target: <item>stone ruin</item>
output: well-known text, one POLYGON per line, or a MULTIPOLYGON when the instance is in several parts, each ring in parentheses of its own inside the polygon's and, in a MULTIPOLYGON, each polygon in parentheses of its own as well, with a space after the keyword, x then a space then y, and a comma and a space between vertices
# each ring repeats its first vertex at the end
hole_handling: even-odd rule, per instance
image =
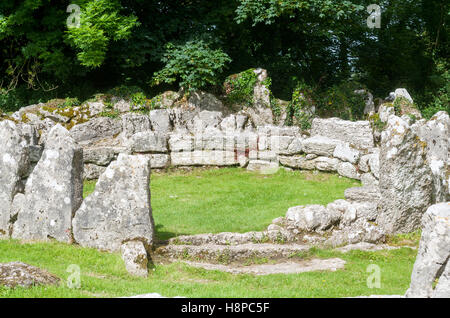
MULTIPOLYGON (((336 118, 314 119, 308 132, 276 122, 264 100, 264 89, 260 87, 254 91, 259 97, 254 109, 232 113, 213 95, 201 92, 194 93, 187 102, 187 106, 151 110, 148 115, 132 112, 121 104, 122 114, 117 118, 96 116, 69 129, 63 127, 65 119, 58 114, 39 112, 43 105, 29 106, 12 115, 12 119, 0 122, 0 237, 28 240, 55 240, 122 254, 129 272, 139 276, 147 276, 147 254, 155 252, 166 257, 176 257, 186 252, 215 258, 227 252, 231 258, 240 259, 250 256, 279 257, 302 251, 312 246, 340 246, 359 243, 383 243, 387 235, 412 232, 422 227, 424 232, 408 295, 426 297, 448 295, 449 221, 450 174, 449 169, 450 119, 447 113, 439 112, 429 120, 420 119, 416 121, 406 115, 399 117, 392 113, 392 108, 382 104, 378 110, 380 119, 385 122, 385 127, 378 139, 370 121, 347 121, 336 118), (150 170, 170 167, 203 166, 235 166, 270 174, 280 168, 325 171, 361 181, 363 186, 345 190, 345 199, 337 200, 325 206, 318 205, 298 206, 289 209, 284 217, 275 219, 265 232, 205 234, 173 238, 164 247, 155 246, 154 227, 150 199, 150 170), (98 179, 94 193, 82 200, 83 179, 98 179), (430 282, 439 277, 439 288, 429 290, 430 282), (25 117, 29 120, 25 122, 18 120, 25 117)), ((102 103, 91 103, 92 113, 101 114, 102 103)), ((163 100, 170 107, 177 101, 163 100)))

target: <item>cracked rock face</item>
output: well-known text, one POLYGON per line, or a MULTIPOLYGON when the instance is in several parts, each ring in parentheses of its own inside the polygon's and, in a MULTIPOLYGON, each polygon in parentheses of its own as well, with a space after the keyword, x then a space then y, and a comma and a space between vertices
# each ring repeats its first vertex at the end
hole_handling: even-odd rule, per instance
POLYGON ((60 279, 56 276, 38 268, 24 263, 18 262, 12 262, 10 263, 6 263, 0 264, 0 286, 3 286, 11 288, 20 287, 30 288, 30 287, 38 285, 55 285, 59 283, 60 279))
POLYGON ((449 169, 448 165, 449 159, 450 129, 450 116, 445 112, 442 111, 435 114, 430 120, 420 127, 418 133, 421 139, 426 142, 427 152, 427 161, 431 169, 433 176, 433 185, 434 203, 449 201, 450 197, 449 182, 449 169))
POLYGON ((0 238, 9 236, 11 213, 11 207, 14 197, 19 192, 21 177, 27 172, 29 164, 28 159, 28 151, 25 140, 21 136, 19 128, 12 121, 6 120, 1 122, 0 123, 0 147, 1 151, 0 158, 0 238))
POLYGON ((150 202, 150 160, 148 156, 140 155, 131 155, 119 154, 117 161, 112 162, 100 177, 93 193, 85 199, 73 220, 73 226, 74 238, 80 245, 108 251, 119 251, 124 242, 135 240, 143 242, 146 247, 151 247, 153 242, 154 226, 150 202))
POLYGON ((431 169, 426 163, 426 146, 417 135, 415 126, 409 126, 405 120, 396 116, 389 116, 387 128, 383 133, 379 159, 380 171, 379 183, 381 195, 377 223, 383 226, 387 233, 409 233, 419 228, 423 214, 432 203, 433 186, 431 169))
POLYGON ((121 249, 121 253, 127 270, 131 275, 141 277, 148 277, 148 271, 147 267, 148 263, 147 252, 145 247, 143 243, 139 241, 129 241, 122 244, 121 249))
POLYGON ((436 204, 428 208, 427 212, 424 214, 422 222, 423 226, 421 239, 418 253, 411 277, 411 284, 406 294, 407 297, 450 297, 449 262, 450 264, 450 202, 436 204), (433 283, 438 280, 437 286, 433 289, 433 283))
POLYGON ((24 194, 19 194, 13 199, 12 214, 17 216, 17 221, 14 223, 12 237, 18 239, 43 240, 55 239, 62 242, 70 243, 72 239, 72 224, 71 220, 75 212, 81 204, 83 187, 82 179, 83 169, 83 154, 82 149, 78 147, 66 129, 58 124, 51 129, 47 137, 44 151, 40 160, 26 182, 24 194))

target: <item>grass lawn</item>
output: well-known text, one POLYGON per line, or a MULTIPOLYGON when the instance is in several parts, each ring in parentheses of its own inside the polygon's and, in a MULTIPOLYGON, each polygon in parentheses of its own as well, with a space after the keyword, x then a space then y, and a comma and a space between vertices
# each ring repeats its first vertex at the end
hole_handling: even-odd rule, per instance
MULTIPOLYGON (((116 253, 103 253, 96 250, 60 243, 30 243, 11 240, 0 241, 0 263, 19 261, 45 269, 61 278, 61 285, 53 287, 34 287, 30 289, 0 287, 0 297, 115 297, 157 292, 165 296, 204 297, 344 297, 377 294, 403 294, 409 286, 411 273, 417 251, 407 248, 389 251, 365 252, 355 251, 345 254, 334 251, 314 249, 308 253, 292 257, 299 258, 315 257, 326 258, 338 257, 347 261, 345 269, 334 272, 321 271, 297 274, 277 274, 265 276, 255 276, 247 274, 235 275, 227 273, 194 268, 180 262, 169 264, 153 264, 148 279, 134 278, 127 273, 120 255, 116 253), (368 272, 367 266, 375 263, 381 267, 381 289, 371 289, 367 287, 368 272), (81 267, 81 289, 71 289, 66 286, 66 279, 72 274, 66 271, 71 263, 81 267)), ((296 205, 317 203, 324 204, 342 198, 346 187, 359 186, 358 182, 328 174, 304 172, 289 172, 282 170, 273 175, 263 175, 236 168, 214 170, 196 170, 192 172, 173 171, 168 173, 154 173, 151 186, 153 211, 159 238, 164 239, 182 234, 189 234, 228 231, 240 232, 265 229, 274 218, 285 215, 288 208, 296 205)), ((417 235, 397 238, 391 242, 399 245, 416 239, 417 235)), ((95 182, 86 182, 84 196, 94 191, 95 182)))
POLYGON ((130 277, 126 271, 119 254, 102 253, 96 250, 60 243, 28 243, 20 244, 17 240, 0 241, 0 262, 21 261, 45 269, 63 279, 59 287, 34 287, 30 289, 11 289, 0 287, 0 297, 115 297, 156 292, 166 296, 205 297, 274 297, 344 297, 377 294, 404 294, 409 286, 412 269, 417 251, 407 248, 397 250, 370 252, 353 251, 347 254, 324 250, 315 250, 305 257, 320 257, 324 258, 339 257, 347 261, 345 269, 334 272, 316 272, 282 275, 254 276, 246 274, 239 275, 193 268, 181 263, 175 263, 168 265, 156 265, 151 269, 148 279, 130 277), (366 282, 369 275, 366 268, 371 264, 378 264, 381 269, 381 289, 369 289, 366 282), (77 264, 81 269, 81 289, 72 289, 66 287, 66 279, 72 274, 66 271, 70 264, 77 264))
MULTIPOLYGON (((176 171, 167 173, 154 173, 151 178, 152 209, 158 238, 165 239, 179 235, 209 233, 258 231, 263 230, 271 223, 273 219, 285 215, 289 207, 307 204, 325 204, 344 197, 344 190, 350 187, 359 186, 359 182, 331 174, 294 171, 290 172, 281 169, 274 175, 264 175, 238 168, 226 168, 223 169, 195 170, 191 172, 176 171)), ((89 194, 94 190, 95 182, 86 182, 85 187, 85 196, 89 194)))

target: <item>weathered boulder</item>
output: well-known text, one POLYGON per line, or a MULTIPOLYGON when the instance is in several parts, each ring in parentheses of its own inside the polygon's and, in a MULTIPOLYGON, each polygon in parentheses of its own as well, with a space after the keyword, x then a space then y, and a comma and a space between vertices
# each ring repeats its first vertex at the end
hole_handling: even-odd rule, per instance
POLYGON ((358 149, 369 149, 374 147, 374 139, 371 125, 369 121, 355 121, 357 122, 348 121, 337 118, 331 118, 325 119, 315 118, 312 123, 311 132, 311 136, 317 136, 317 135, 339 140, 344 142, 348 142, 358 149))
POLYGON ((449 165, 450 125, 450 116, 445 112, 442 111, 435 114, 430 120, 420 127, 418 132, 420 139, 426 143, 427 157, 427 161, 431 169, 433 176, 433 202, 444 202, 450 200, 449 183, 449 165))
POLYGON ((154 131, 157 131, 163 133, 169 133, 172 129, 172 125, 169 111, 165 109, 154 109, 156 110, 151 110, 150 113, 149 117, 150 119, 151 125, 154 131))
POLYGON ((130 152, 135 153, 168 153, 167 143, 168 138, 166 134, 152 131, 143 131, 145 132, 140 132, 133 135, 126 141, 126 145, 130 152))
POLYGON ((413 231, 420 227, 420 221, 423 214, 432 202, 432 193, 433 189, 431 168, 426 164, 426 147, 420 140, 415 132, 415 128, 410 126, 402 119, 396 116, 391 116, 388 121, 387 128, 382 134, 382 141, 379 161, 380 169, 380 174, 379 183, 382 199, 379 206, 379 216, 377 219, 377 223, 383 226, 388 233, 408 233, 413 231))
POLYGON ((355 187, 346 189, 344 193, 346 199, 350 201, 361 202, 372 202, 377 203, 380 199, 380 191, 378 187, 372 186, 365 186, 363 187, 355 187))
POLYGON ((146 247, 151 247, 153 243, 154 225, 150 202, 150 159, 142 155, 133 155, 119 154, 118 159, 112 162, 98 180, 94 192, 85 199, 75 215, 73 222, 73 230, 75 241, 84 246, 109 251, 119 251, 121 246, 125 242, 134 240, 143 242, 146 247))
POLYGON ((57 276, 51 274, 46 271, 36 267, 20 262, 12 262, 10 263, 0 263, 0 286, 11 288, 21 287, 25 288, 29 288, 34 286, 43 285, 55 285, 59 284, 60 280, 57 276))
POLYGON ((193 130, 194 134, 201 134, 208 130, 213 129, 215 130, 213 131, 219 131, 220 127, 220 122, 221 124, 223 118, 221 112, 213 111, 202 111, 196 115, 193 119, 193 130))
POLYGON ((279 166, 278 162, 263 160, 250 160, 247 167, 247 170, 261 173, 262 174, 271 174, 275 173, 279 170, 279 166))
POLYGON ((345 177, 359 180, 360 178, 360 174, 357 169, 356 166, 348 162, 342 162, 338 164, 337 169, 338 174, 345 177))
POLYGON ((388 121, 388 120, 391 115, 395 115, 395 110, 392 104, 382 104, 379 108, 378 113, 380 121, 384 123, 388 121))
POLYGON ((146 115, 134 113, 128 113, 123 115, 122 116, 122 136, 125 138, 129 138, 134 134, 151 130, 151 125, 150 116, 146 115))
POLYGON ((334 158, 323 157, 319 157, 317 158, 312 160, 314 163, 316 169, 321 171, 332 172, 337 171, 340 162, 338 159, 334 158))
POLYGON ((173 152, 190 152, 194 150, 194 137, 190 135, 186 134, 176 133, 172 133, 169 138, 168 142, 170 151, 173 152))
POLYGON ((11 217, 11 207, 14 197, 22 186, 20 185, 22 177, 28 172, 29 166, 29 152, 25 141, 22 137, 19 129, 15 123, 9 120, 0 121, 0 147, 1 151, 0 158, 0 237, 8 237, 11 225, 10 221, 11 217))
POLYGON ((113 147, 87 147, 83 149, 83 160, 85 164, 93 164, 101 166, 107 166, 112 161, 116 158, 116 149, 113 147))
POLYGON ((188 101, 189 106, 197 110, 197 111, 201 111, 205 110, 209 111, 226 112, 226 108, 220 100, 212 94, 206 92, 200 91, 195 91, 190 94, 188 101))
POLYGON ((394 100, 401 97, 406 99, 407 100, 411 103, 413 103, 413 99, 412 98, 408 92, 405 88, 397 88, 393 94, 394 98, 394 100))
POLYGON ((450 255, 450 202, 431 205, 423 216, 422 223, 422 235, 416 260, 411 277, 411 283, 410 287, 406 293, 406 297, 450 297, 449 265, 450 255), (437 286, 433 290, 433 284, 438 280, 437 286))
POLYGON ((161 169, 166 168, 169 166, 170 162, 170 156, 167 154, 150 154, 149 157, 150 157, 151 167, 153 169, 161 169))
POLYGON ((106 117, 99 117, 91 120, 85 123, 74 126, 70 131, 70 134, 75 141, 76 142, 82 144, 86 144, 91 142, 97 140, 118 135, 122 130, 122 126, 120 121, 116 120, 106 117))
POLYGON ((301 230, 310 231, 324 231, 330 228, 334 224, 335 224, 340 220, 341 214, 335 210, 329 210, 325 207, 321 205, 309 205, 305 206, 298 206, 289 208, 285 217, 289 220, 294 221, 296 226, 301 230))
POLYGON ((227 166, 240 164, 234 151, 210 150, 196 150, 191 152, 171 152, 170 155, 171 164, 174 166, 227 166))
POLYGON ((13 227, 12 237, 18 239, 46 240, 53 239, 63 242, 72 242, 72 218, 82 201, 83 184, 82 180, 83 170, 83 151, 75 142, 66 129, 58 124, 49 132, 43 154, 27 181, 25 185, 24 194, 17 194, 13 201, 12 214, 18 218, 13 227))
POLYGON ((357 163, 358 160, 360 156, 360 152, 356 149, 352 148, 349 143, 339 143, 336 147, 333 153, 333 157, 340 159, 340 160, 349 162, 353 164, 357 163))
POLYGON ((339 140, 329 138, 323 136, 317 135, 306 139, 302 141, 303 151, 308 154, 315 154, 321 156, 332 157, 336 147, 340 142, 339 140))
POLYGON ((131 275, 141 277, 148 277, 148 260, 147 253, 146 249, 144 245, 141 241, 129 241, 122 244, 121 249, 122 258, 124 261, 126 269, 131 275))
POLYGON ((271 108, 265 107, 244 107, 242 113, 247 116, 249 117, 251 123, 253 123, 255 127, 267 125, 272 125, 274 121, 274 117, 271 108))

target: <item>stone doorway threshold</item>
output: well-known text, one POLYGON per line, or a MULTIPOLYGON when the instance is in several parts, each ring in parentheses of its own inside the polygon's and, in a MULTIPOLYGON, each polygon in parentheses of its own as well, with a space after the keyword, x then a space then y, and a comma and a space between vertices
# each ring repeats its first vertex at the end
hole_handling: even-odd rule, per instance
POLYGON ((330 259, 313 259, 296 262, 291 261, 271 264, 262 264, 243 266, 245 265, 232 265, 214 264, 201 262, 183 261, 182 262, 191 266, 208 270, 217 270, 234 274, 270 275, 271 274, 292 274, 315 271, 335 271, 339 269, 343 269, 346 263, 343 259, 336 258, 330 259))

